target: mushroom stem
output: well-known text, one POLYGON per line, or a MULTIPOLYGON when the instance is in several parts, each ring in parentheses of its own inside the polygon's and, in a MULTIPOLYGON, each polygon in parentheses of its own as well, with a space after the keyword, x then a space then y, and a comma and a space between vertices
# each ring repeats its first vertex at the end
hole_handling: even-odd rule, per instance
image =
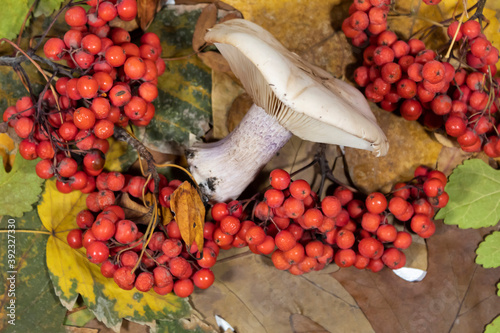
POLYGON ((220 202, 236 199, 253 180, 257 174, 291 137, 292 133, 279 124, 275 118, 267 114, 263 108, 253 104, 238 126, 227 136, 222 140, 212 143, 204 143, 196 144, 188 151, 187 156, 191 173, 199 184, 204 196, 207 201, 220 202))

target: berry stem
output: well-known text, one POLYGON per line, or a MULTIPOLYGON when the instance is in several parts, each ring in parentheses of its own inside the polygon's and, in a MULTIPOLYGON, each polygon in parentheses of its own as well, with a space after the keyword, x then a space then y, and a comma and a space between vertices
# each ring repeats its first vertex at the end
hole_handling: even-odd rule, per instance
POLYGON ((158 172, 155 166, 155 161, 153 156, 143 144, 132 134, 125 129, 119 126, 115 126, 114 133, 114 137, 118 140, 123 141, 130 145, 137 151, 141 158, 145 159, 148 166, 147 173, 152 175, 154 183, 154 194, 157 194, 159 191, 159 177, 158 172))
POLYGON ((444 58, 446 59, 449 58, 456 40, 459 32, 460 32, 461 25, 462 25, 465 14, 465 12, 463 12, 459 20, 459 23, 456 30, 454 35, 447 52, 444 58))

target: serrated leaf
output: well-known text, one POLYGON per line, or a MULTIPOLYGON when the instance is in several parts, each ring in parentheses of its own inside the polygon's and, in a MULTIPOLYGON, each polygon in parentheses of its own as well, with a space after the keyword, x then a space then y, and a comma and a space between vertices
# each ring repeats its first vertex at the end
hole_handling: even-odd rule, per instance
POLYGON ((0 187, 2 190, 0 193, 0 215, 10 215, 16 217, 21 217, 24 213, 32 210, 32 204, 38 201, 44 180, 36 176, 35 167, 38 161, 34 160, 28 161, 21 157, 14 160, 14 164, 10 172, 6 172, 2 166, 0 169, 0 187))
MULTIPOLYGON (((41 15, 48 16, 52 14, 55 11, 59 9, 64 1, 65 0, 42 0, 44 1, 39 1, 34 13, 35 17, 37 17, 41 15)), ((31 3, 35 0, 31 0, 30 3, 31 3)))
POLYGON ((486 326, 484 333, 500 333, 500 316, 497 316, 492 322, 486 326))
POLYGON ((86 208, 85 200, 87 195, 76 192, 65 194, 58 192, 53 181, 48 181, 43 196, 43 202, 37 207, 43 225, 55 235, 50 237, 47 244, 47 265, 55 290, 61 301, 68 309, 72 309, 79 294, 81 295, 88 308, 95 314, 96 318, 107 326, 119 330, 123 318, 142 323, 150 323, 157 319, 175 319, 183 317, 189 312, 189 306, 186 300, 177 297, 172 294, 161 296, 151 291, 147 293, 142 293, 135 290, 126 291, 119 288, 112 279, 105 278, 100 272, 99 266, 91 263, 87 260, 83 249, 75 250, 69 247, 66 240, 68 231, 77 227, 75 220, 76 214, 82 209, 86 208))
POLYGON ((449 194, 449 201, 446 207, 442 208, 436 216, 436 219, 444 219, 444 223, 452 225, 457 225, 461 228, 475 228, 488 227, 497 224, 500 218, 500 172, 492 168, 483 161, 478 159, 466 160, 462 165, 457 167, 449 177, 449 181, 444 190, 449 194))
MULTIPOLYGON (((198 57, 192 55, 182 59, 166 61, 166 72, 158 78, 158 84, 159 96, 154 102, 156 110, 155 116, 148 126, 133 129, 137 136, 145 145, 156 151, 164 153, 173 153, 177 145, 188 146, 208 131, 211 118, 211 72, 198 57)), ((200 9, 182 11, 166 7, 159 12, 148 30, 157 34, 162 42, 163 53, 161 57, 180 57, 192 54, 192 48, 191 44, 195 26, 201 11, 200 9)))
POLYGON ((182 238, 187 246, 191 246, 195 240, 200 251, 203 247, 204 238, 203 234, 205 215, 205 208, 198 192, 189 182, 185 181, 172 193, 170 201, 171 209, 175 215, 175 219, 179 227, 182 238))
MULTIPOLYGON (((67 311, 60 303, 53 289, 45 262, 45 248, 48 238, 48 234, 23 232, 9 233, 2 232, 0 236, 0 243, 2 247, 0 251, 0 301, 0 329, 1 333, 18 332, 64 332, 63 321, 67 311), (13 318, 8 316, 11 310, 6 307, 11 304, 11 300, 15 300, 15 327, 7 322, 13 318), (11 274, 15 274, 15 295, 9 295, 10 284, 8 278, 11 274), (13 248, 15 248, 15 262, 9 262, 8 256, 13 248), (14 270, 18 273, 8 273, 14 270), (7 247, 14 244, 15 247, 7 247)), ((7 225, 15 225, 15 231, 25 230, 42 231, 43 227, 35 209, 34 210, 19 218, 14 218, 6 216, 0 219, 0 231, 14 230, 7 225), (8 223, 14 221, 13 224, 8 223)))
POLYGON ((476 259, 476 263, 481 265, 485 268, 495 268, 500 266, 500 231, 496 231, 486 237, 484 241, 480 243, 476 251, 477 256, 476 259))
POLYGON ((23 22, 29 10, 30 6, 27 0, 2 0, 2 10, 0 13, 0 38, 4 38, 11 39, 15 38, 19 32, 23 22))

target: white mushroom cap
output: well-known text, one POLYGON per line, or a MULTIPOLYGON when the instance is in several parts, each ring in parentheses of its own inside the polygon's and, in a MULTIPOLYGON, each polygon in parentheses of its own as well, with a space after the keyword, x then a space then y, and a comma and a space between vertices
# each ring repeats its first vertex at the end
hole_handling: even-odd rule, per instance
POLYGON ((376 120, 364 96, 357 89, 342 81, 335 78, 327 72, 302 60, 299 56, 289 51, 267 31, 252 22, 241 19, 234 19, 216 25, 206 34, 205 39, 208 43, 214 43, 229 63, 233 72, 241 81, 245 89, 253 97, 254 102, 276 118, 281 125, 300 138, 311 141, 345 146, 374 151, 378 156, 387 154, 388 143, 384 133, 377 124, 376 120))

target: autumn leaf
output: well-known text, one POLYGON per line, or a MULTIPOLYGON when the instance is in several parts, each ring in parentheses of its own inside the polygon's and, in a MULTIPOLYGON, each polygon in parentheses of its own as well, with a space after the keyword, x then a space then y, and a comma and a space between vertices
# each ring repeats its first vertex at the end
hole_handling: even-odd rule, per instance
MULTIPOLYGON (((64 1, 65 0, 42 0, 44 1, 39 1, 34 13, 35 17, 42 15, 48 16, 52 14, 55 10, 59 9, 64 1)), ((34 2, 34 0, 30 0, 30 4, 34 2)))
POLYGON ((81 210, 86 208, 85 200, 87 196, 77 191, 67 194, 63 194, 57 191, 54 181, 47 181, 42 203, 37 207, 43 226, 55 235, 50 237, 47 243, 47 264, 54 288, 62 303, 67 309, 72 309, 79 295, 81 295, 89 310, 93 312, 98 320, 118 331, 123 318, 133 321, 144 323, 151 323, 160 318, 165 319, 175 319, 183 317, 189 312, 189 305, 184 299, 176 297, 172 293, 165 296, 158 295, 152 291, 145 293, 134 290, 126 291, 119 288, 112 279, 105 278, 100 272, 99 266, 91 263, 87 260, 84 249, 74 250, 67 243, 66 238, 68 231, 77 227, 75 220, 76 214, 81 210))
POLYGON ((448 204, 438 212, 435 219, 444 219, 444 223, 458 226, 460 228, 475 228, 488 227, 497 224, 500 218, 500 172, 492 168, 482 160, 476 159, 472 159, 466 161, 455 169, 451 175, 445 189, 450 198, 448 204))
POLYGON ((178 152, 179 146, 189 146, 202 136, 208 131, 212 113, 211 96, 212 81, 210 69, 206 67, 200 59, 193 54, 192 41, 195 26, 201 11, 197 6, 194 10, 176 7, 164 7, 156 16, 148 31, 156 33, 160 38, 163 50, 162 57, 179 59, 166 61, 166 73, 158 78, 159 97, 153 102, 156 111, 155 116, 149 125, 145 127, 134 127, 134 132, 142 143, 153 150, 164 153, 178 152))
POLYGON ((30 6, 27 0, 3 0, 2 5, 3 9, 0 14, 0 38, 4 38, 11 39, 15 38, 19 32, 22 24, 29 10, 30 6))
POLYGON ((202 11, 200 15, 196 24, 195 29, 193 34, 192 45, 194 51, 199 51, 200 49, 205 43, 204 37, 207 31, 207 29, 212 28, 215 24, 217 20, 217 9, 216 5, 212 3, 206 6, 202 11))
POLYGON ((484 326, 500 313, 500 304, 495 286, 498 281, 498 269, 485 269, 474 262, 474 250, 483 236, 491 231, 483 229, 468 229, 464 230, 437 222, 435 234, 426 240, 429 254, 429 268, 425 279, 416 283, 409 283, 400 279, 387 267, 376 274, 367 270, 341 269, 333 275, 346 289, 357 302, 369 320, 376 332, 392 333, 409 332, 482 332, 484 326))
POLYGON ((64 325, 67 326, 72 326, 81 327, 85 326, 88 322, 95 318, 95 315, 87 308, 80 308, 82 309, 73 310, 68 312, 64 321, 64 325))
POLYGON ((329 332, 340 332, 363 333, 374 332, 370 324, 356 302, 338 282, 329 275, 333 271, 338 270, 337 266, 333 264, 321 271, 297 276, 291 274, 287 271, 280 271, 275 268, 269 257, 254 254, 247 249, 232 249, 228 251, 221 251, 216 264, 212 269, 216 278, 212 286, 201 293, 195 293, 190 297, 194 309, 201 313, 209 324, 216 326, 214 314, 219 315, 240 332, 294 332, 294 322, 290 320, 292 315, 299 314, 306 316, 329 332))
POLYGON ((2 247, 0 251, 0 303, 0 332, 4 333, 17 332, 64 332, 63 321, 67 310, 62 306, 53 289, 46 264, 46 258, 45 249, 48 237, 48 233, 44 230, 36 210, 24 214, 22 218, 0 217, 0 243, 2 247), (10 310, 9 308, 11 300, 15 300, 15 326, 8 324, 10 310), (11 294, 9 282, 14 282, 14 291, 15 297, 11 294), (7 280, 13 275, 15 276, 15 280, 7 280), (15 259, 8 257, 13 254, 15 259), (15 226, 15 233, 13 228, 8 226, 15 226))
POLYGON ((136 151, 129 145, 125 142, 117 140, 113 138, 109 138, 108 141, 110 144, 109 150, 106 154, 105 170, 108 171, 124 172, 137 160, 138 156, 136 151))
POLYGON ((14 149, 15 149, 15 145, 14 141, 10 138, 8 134, 4 133, 0 133, 0 156, 3 160, 3 166, 6 171, 10 171, 14 162, 15 157, 16 155, 14 149))
POLYGON ((487 236, 484 241, 480 243, 476 251, 477 256, 476 259, 476 263, 481 265, 485 268, 494 268, 500 266, 500 231, 496 231, 487 236))
POLYGON ((29 161, 22 158, 15 158, 13 167, 9 173, 4 168, 0 166, 0 187, 2 190, 0 194, 0 216, 5 215, 10 215, 16 217, 21 217, 26 212, 32 210, 32 205, 39 200, 39 194, 41 193, 44 180, 38 177, 35 171, 35 167, 38 161, 34 160, 29 161))
POLYGON ((137 16, 139 20, 139 24, 142 30, 146 30, 149 26, 153 20, 160 0, 138 0, 137 5, 138 9, 137 16))
POLYGON ((500 316, 497 316, 491 323, 486 326, 484 333, 499 333, 500 331, 500 316))
POLYGON ((205 208, 198 192, 189 182, 185 181, 182 185, 177 188, 171 196, 170 203, 172 212, 175 214, 175 219, 179 227, 181 235, 185 243, 189 246, 191 246, 195 240, 199 250, 203 248, 204 239, 203 234, 205 215, 205 208))

